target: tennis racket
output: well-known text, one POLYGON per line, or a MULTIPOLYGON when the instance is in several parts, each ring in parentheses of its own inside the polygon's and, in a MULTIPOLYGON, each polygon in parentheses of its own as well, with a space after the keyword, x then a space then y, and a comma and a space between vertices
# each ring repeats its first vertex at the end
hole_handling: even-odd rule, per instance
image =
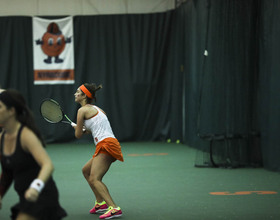
POLYGON ((52 123, 57 123, 61 122, 62 123, 66 123, 72 125, 72 126, 76 125, 75 123, 70 120, 68 116, 64 113, 59 103, 52 99, 48 98, 43 100, 40 106, 40 112, 42 116, 47 122, 52 123))

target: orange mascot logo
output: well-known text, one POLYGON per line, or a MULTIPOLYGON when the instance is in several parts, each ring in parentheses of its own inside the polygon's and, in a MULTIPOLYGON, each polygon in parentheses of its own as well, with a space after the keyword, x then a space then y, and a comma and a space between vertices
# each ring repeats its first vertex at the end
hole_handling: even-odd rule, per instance
POLYGON ((43 34, 42 40, 40 39, 36 40, 36 44, 41 46, 42 51, 48 56, 44 61, 45 63, 50 64, 52 63, 52 57, 55 57, 54 62, 57 63, 62 63, 64 59, 59 58, 59 56, 63 51, 65 47, 66 43, 71 43, 71 39, 70 37, 65 39, 65 38, 58 25, 54 22, 53 22, 49 24, 47 28, 47 32, 43 34))

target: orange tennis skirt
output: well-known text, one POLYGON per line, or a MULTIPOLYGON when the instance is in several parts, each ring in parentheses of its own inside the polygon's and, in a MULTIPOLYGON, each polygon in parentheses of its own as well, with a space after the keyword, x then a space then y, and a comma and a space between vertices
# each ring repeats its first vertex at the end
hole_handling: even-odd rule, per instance
POLYGON ((109 155, 110 155, 116 159, 117 160, 124 161, 122 151, 121 153, 121 148, 120 144, 116 138, 106 138, 97 144, 96 147, 95 154, 94 152, 93 158, 99 154, 99 153, 103 153, 109 155))

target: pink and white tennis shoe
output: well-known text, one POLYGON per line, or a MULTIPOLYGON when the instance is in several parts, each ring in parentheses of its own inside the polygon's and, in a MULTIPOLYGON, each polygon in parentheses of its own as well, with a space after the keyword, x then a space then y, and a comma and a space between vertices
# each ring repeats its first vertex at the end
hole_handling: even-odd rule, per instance
POLYGON ((95 201, 95 204, 93 208, 89 211, 90 213, 91 214, 102 213, 106 211, 107 211, 108 207, 105 201, 104 201, 101 203, 97 203, 97 201, 95 201))
POLYGON ((120 208, 121 207, 114 208, 111 206, 109 207, 107 212, 100 216, 98 217, 101 219, 110 219, 122 216, 122 212, 120 208))

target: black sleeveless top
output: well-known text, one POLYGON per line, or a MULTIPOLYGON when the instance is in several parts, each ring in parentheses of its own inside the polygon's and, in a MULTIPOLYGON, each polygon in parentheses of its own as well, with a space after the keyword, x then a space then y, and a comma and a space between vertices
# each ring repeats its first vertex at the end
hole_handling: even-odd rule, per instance
POLYGON ((24 194, 26 190, 34 179, 36 179, 40 170, 40 167, 35 160, 31 154, 24 151, 22 148, 20 141, 20 137, 23 127, 23 126, 19 129, 16 142, 16 146, 15 150, 13 154, 8 156, 4 155, 3 151, 4 141, 5 131, 2 135, 0 149, 1 147, 1 162, 3 169, 4 169, 13 174, 14 186, 15 189, 19 195, 24 194))
POLYGON ((61 208, 59 204, 58 191, 54 181, 52 177, 46 182, 44 188, 40 194, 38 200, 35 202, 28 202, 24 196, 25 192, 29 187, 32 181, 37 178, 41 168, 33 157, 30 153, 24 151, 21 145, 20 141, 20 137, 22 132, 23 126, 21 126, 18 132, 15 151, 12 155, 4 155, 3 151, 4 141, 5 132, 3 132, 0 145, 1 165, 4 172, 12 173, 13 178, 14 182, 14 187, 19 196, 20 202, 13 207, 12 208, 12 216, 14 220, 19 212, 24 212, 40 219, 60 219, 68 214, 61 208))

